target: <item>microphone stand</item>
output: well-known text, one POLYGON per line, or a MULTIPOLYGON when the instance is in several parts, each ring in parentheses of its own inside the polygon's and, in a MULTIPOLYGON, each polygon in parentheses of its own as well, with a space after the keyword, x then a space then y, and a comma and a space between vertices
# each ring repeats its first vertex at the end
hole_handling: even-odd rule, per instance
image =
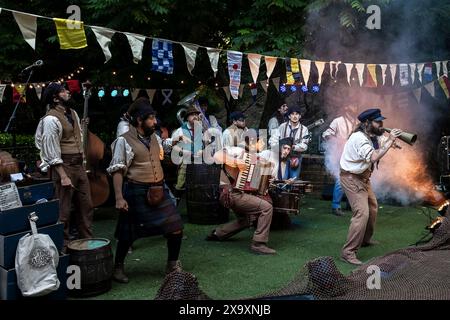
POLYGON ((23 97, 25 96, 28 85, 31 78, 34 70, 30 68, 30 72, 23 91, 20 95, 20 96, 15 106, 14 110, 4 131, 6 134, 12 126, 13 130, 13 148, 17 147, 16 146, 16 122, 15 124, 16 117, 16 113, 19 105, 23 97))

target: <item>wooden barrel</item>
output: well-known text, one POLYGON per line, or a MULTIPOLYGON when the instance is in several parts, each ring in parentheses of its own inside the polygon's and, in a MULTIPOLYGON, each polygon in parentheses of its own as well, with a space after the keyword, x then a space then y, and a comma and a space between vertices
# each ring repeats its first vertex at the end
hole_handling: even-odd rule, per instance
POLYGON ((113 256, 110 242, 108 239, 96 238, 90 239, 82 239, 73 241, 68 244, 68 252, 70 255, 70 265, 76 265, 80 267, 81 284, 81 288, 69 290, 69 294, 73 296, 84 297, 98 295, 108 291, 111 289, 111 282, 113 271, 113 256))
POLYGON ((186 196, 188 220, 190 223, 206 225, 220 224, 228 221, 229 215, 229 210, 223 207, 219 201, 220 191, 219 187, 220 183, 220 179, 221 165, 195 164, 188 164, 186 171, 186 196))
POLYGON ((0 182, 9 182, 10 180, 10 174, 17 173, 19 172, 19 164, 17 160, 18 159, 13 158, 11 154, 7 152, 3 151, 0 151, 0 182))

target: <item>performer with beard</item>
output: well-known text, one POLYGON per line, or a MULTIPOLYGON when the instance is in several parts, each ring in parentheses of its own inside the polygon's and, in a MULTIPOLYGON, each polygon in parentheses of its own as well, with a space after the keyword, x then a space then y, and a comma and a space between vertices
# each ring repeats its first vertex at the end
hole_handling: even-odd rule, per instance
POLYGON ((77 114, 69 105, 70 93, 62 85, 55 83, 50 83, 43 95, 43 101, 49 108, 47 114, 39 121, 35 136, 35 144, 40 151, 41 161, 40 169, 45 172, 50 168, 50 175, 55 184, 55 194, 59 201, 59 220, 64 223, 64 251, 69 241, 70 217, 73 198, 74 201, 78 235, 82 238, 92 238, 92 226, 93 212, 89 182, 83 163, 83 149, 81 123, 77 114))
POLYGON ((358 265, 363 263, 355 257, 357 250, 362 246, 366 246, 378 243, 371 240, 374 230, 377 214, 378 207, 377 200, 370 184, 370 178, 374 165, 394 146, 396 138, 400 136, 402 132, 400 129, 393 129, 384 143, 380 138, 383 134, 383 120, 387 119, 381 115, 380 109, 368 109, 357 116, 360 123, 354 132, 345 144, 344 149, 340 162, 341 171, 340 176, 341 184, 350 203, 353 214, 347 237, 347 241, 342 250, 341 258, 348 263, 358 265))
POLYGON ((164 178, 161 163, 160 148, 154 130, 156 123, 155 113, 147 98, 139 98, 129 108, 130 124, 130 129, 112 143, 113 157, 110 166, 107 170, 113 177, 116 201, 116 208, 121 211, 119 217, 115 235, 118 240, 116 252, 113 279, 126 284, 129 280, 124 271, 124 262, 128 249, 136 239, 156 235, 164 235, 167 240, 168 255, 166 273, 181 269, 181 264, 178 259, 181 246, 183 224, 180 216, 173 202, 170 198, 168 189, 164 184, 164 178))

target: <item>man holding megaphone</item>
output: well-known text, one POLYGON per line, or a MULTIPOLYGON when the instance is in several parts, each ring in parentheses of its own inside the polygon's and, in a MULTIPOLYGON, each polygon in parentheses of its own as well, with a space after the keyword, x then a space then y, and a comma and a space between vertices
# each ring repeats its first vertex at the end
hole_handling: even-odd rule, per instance
POLYGON ((369 246, 377 243, 371 240, 374 230, 377 214, 378 207, 377 200, 370 184, 370 177, 373 170, 374 166, 395 144, 396 139, 402 135, 402 130, 398 129, 391 129, 388 138, 383 141, 380 138, 385 131, 383 127, 383 120, 387 119, 381 115, 380 109, 367 109, 358 116, 359 124, 346 143, 340 161, 340 166, 341 170, 340 175, 341 184, 352 208, 353 215, 351 221, 346 242, 342 250, 341 258, 347 262, 356 265, 363 264, 356 256, 357 250, 362 246, 369 246))

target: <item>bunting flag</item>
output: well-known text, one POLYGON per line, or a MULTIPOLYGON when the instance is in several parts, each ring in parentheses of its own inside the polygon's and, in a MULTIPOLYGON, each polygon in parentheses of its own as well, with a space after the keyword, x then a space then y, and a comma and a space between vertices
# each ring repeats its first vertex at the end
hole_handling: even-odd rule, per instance
POLYGON ((414 95, 416 98, 418 103, 420 103, 421 97, 422 88, 421 87, 414 90, 413 91, 414 95))
POLYGON ((192 75, 192 71, 195 66, 196 56, 199 46, 192 44, 183 43, 181 44, 184 50, 186 59, 187 67, 190 74, 192 75))
POLYGON ((94 33, 96 37, 97 41, 101 48, 105 56, 105 63, 106 63, 111 59, 112 55, 110 51, 109 46, 111 44, 111 40, 116 31, 109 29, 101 27, 92 26, 91 29, 94 33))
POLYGON ((3 98, 5 89, 6 88, 6 84, 0 84, 0 103, 3 102, 3 98))
POLYGON ((368 80, 369 86, 373 87, 377 87, 376 69, 376 65, 374 64, 368 64, 367 66, 369 74, 369 76, 368 80), (369 82, 373 81, 372 82, 372 83, 369 82))
POLYGON ((357 70, 359 81, 359 85, 362 86, 363 84, 363 77, 365 65, 361 63, 357 63, 355 66, 357 70))
POLYGON ((409 64, 409 65, 411 69, 411 73, 412 83, 414 86, 415 81, 415 77, 416 65, 415 63, 413 63, 409 64))
POLYGON ((301 59, 300 60, 301 71, 303 76, 304 84, 307 85, 309 81, 311 65, 311 60, 307 60, 301 59))
POLYGON ((440 61, 436 61, 435 64, 436 66, 436 70, 437 78, 441 77, 440 76, 441 62, 440 61))
POLYGON ((253 84, 250 84, 250 88, 253 101, 256 102, 257 90, 258 92, 257 87, 257 85, 255 83, 251 83, 253 84))
POLYGON ((256 84, 258 78, 260 66, 261 58, 261 56, 262 55, 249 53, 250 54, 247 54, 249 64, 253 80, 254 83, 256 84))
POLYGON ((448 61, 443 61, 443 72, 445 76, 448 76, 448 65, 447 67, 448 61))
POLYGON ((153 103, 153 101, 156 91, 156 89, 146 89, 146 91, 149 97, 150 103, 153 103))
POLYGON ((345 67, 346 67, 347 79, 350 86, 351 86, 351 71, 353 68, 353 64, 349 63, 344 63, 345 67))
POLYGON ((442 76, 439 80, 440 85, 442 88, 447 99, 450 98, 450 81, 447 76, 442 76))
POLYGON ((274 69, 276 65, 277 59, 277 57, 268 56, 264 56, 264 58, 266 65, 266 73, 268 80, 272 74, 274 69))
POLYGON ((20 98, 20 103, 26 103, 25 90, 25 86, 19 85, 17 85, 13 87, 13 103, 17 103, 19 100, 20 98))
POLYGON ((168 74, 172 74, 174 69, 174 64, 172 48, 172 43, 167 41, 157 40, 159 39, 153 39, 152 46, 152 71, 155 71, 168 74))
POLYGON ((326 62, 320 61, 315 61, 315 64, 317 68, 318 72, 318 84, 320 85, 321 83, 322 77, 325 67, 326 62))
POLYGON ((287 80, 286 84, 291 85, 295 84, 300 82, 300 70, 298 62, 298 60, 294 58, 287 58, 285 59, 286 65, 286 74, 287 80))
POLYGON ((79 49, 87 47, 86 34, 85 36, 84 24, 82 21, 70 20, 67 19, 53 18, 56 27, 61 49, 79 49))
POLYGON ((136 100, 137 97, 141 89, 132 89, 131 92, 132 99, 133 101, 136 100))
POLYGON ((403 86, 407 86, 409 83, 409 69, 407 64, 401 64, 399 65, 400 79, 400 85, 403 86))
POLYGON ((389 65, 392 79, 392 85, 396 84, 395 83, 395 80, 397 68, 397 64, 391 64, 389 65))
POLYGON ((219 49, 211 48, 207 48, 207 52, 210 62, 211 67, 214 73, 214 76, 215 78, 218 70, 218 63, 219 57, 221 50, 219 49))
POLYGON ((228 101, 230 101, 230 91, 229 87, 224 87, 222 88, 224 91, 228 101))
POLYGON ((337 68, 337 63, 335 61, 331 61, 330 64, 330 75, 332 79, 335 79, 336 78, 337 68))
POLYGON ((81 89, 79 80, 66 80, 66 82, 69 92, 73 95, 75 93, 81 93, 81 89))
POLYGON ((144 45, 145 40, 145 36, 137 35, 138 34, 133 34, 125 33, 132 51, 133 57, 133 62, 137 65, 142 58, 142 53, 144 45))
POLYGON ((422 83, 422 79, 423 79, 422 75, 425 65, 424 63, 418 63, 417 66, 417 70, 419 78, 420 83, 422 83))
POLYGON ((269 83, 268 79, 264 80, 263 79, 260 83, 264 91, 267 93, 268 89, 269 83))
POLYGON ((380 64, 380 65, 382 72, 382 85, 385 85, 386 81, 386 79, 387 73, 386 75, 387 68, 387 64, 380 64))
POLYGON ((13 12, 13 14, 14 18, 20 29, 25 41, 35 50, 36 38, 37 24, 37 20, 36 16, 35 16, 24 14, 17 12, 13 12))
POLYGON ((230 94, 234 99, 238 99, 239 93, 239 87, 241 78, 242 58, 242 52, 232 51, 227 51, 228 71, 229 71, 230 83, 229 88, 230 86, 230 94))
POLYGON ((161 105, 172 104, 171 97, 173 93, 173 89, 161 89, 161 93, 164 99, 161 105))
POLYGON ((279 92, 280 78, 278 77, 274 78, 273 77, 272 81, 277 91, 279 92))
POLYGON ((424 80, 425 82, 429 82, 432 81, 433 78, 432 73, 432 63, 427 63, 425 64, 424 73, 424 80))
POLYGON ((429 93, 432 97, 435 97, 435 90, 434 81, 433 81, 431 82, 430 82, 424 86, 425 88, 429 93))
POLYGON ((43 88, 39 85, 40 86, 34 86, 36 94, 39 100, 41 99, 42 92, 43 88))

